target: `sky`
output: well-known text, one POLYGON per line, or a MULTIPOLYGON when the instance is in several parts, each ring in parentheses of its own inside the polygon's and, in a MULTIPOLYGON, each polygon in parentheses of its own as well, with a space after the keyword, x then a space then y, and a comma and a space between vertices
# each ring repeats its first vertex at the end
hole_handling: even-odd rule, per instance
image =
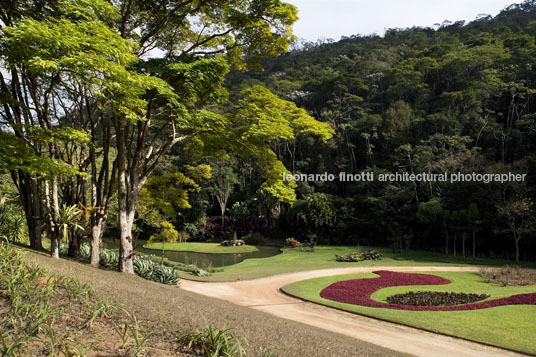
POLYGON ((387 28, 404 28, 416 26, 429 27, 447 20, 454 22, 460 20, 471 21, 481 14, 496 15, 507 6, 516 3, 520 3, 524 1, 508 0, 283 0, 298 7, 300 20, 294 25, 294 34, 311 42, 321 38, 331 38, 338 41, 342 36, 378 34, 382 36, 387 28))

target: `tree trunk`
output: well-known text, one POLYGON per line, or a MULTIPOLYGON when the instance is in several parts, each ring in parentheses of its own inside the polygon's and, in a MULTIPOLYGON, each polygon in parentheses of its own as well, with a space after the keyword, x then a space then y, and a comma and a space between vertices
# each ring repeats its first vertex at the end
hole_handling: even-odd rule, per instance
POLYGON ((50 254, 52 258, 59 259, 59 240, 56 234, 56 232, 53 232, 51 239, 51 243, 50 254))
POLYGON ((134 252, 132 242, 132 230, 133 220, 129 219, 129 215, 126 210, 122 210, 124 211, 120 211, 119 217, 120 233, 120 250, 119 271, 127 273, 134 274, 133 266, 133 262, 134 252))
POLYGON ((72 228, 69 229, 70 235, 69 245, 68 252, 68 256, 76 258, 80 258, 80 248, 82 236, 81 237, 82 232, 76 229, 72 228))
POLYGON ((466 254, 465 247, 466 236, 464 232, 462 235, 462 252, 463 258, 466 258, 466 254))
POLYGON ((53 211, 52 215, 53 219, 52 218, 51 235, 51 257, 59 259, 60 232, 59 221, 59 205, 58 190, 57 179, 55 176, 52 181, 52 207, 49 208, 53 211))
POLYGON ((445 233, 446 242, 445 249, 445 253, 448 257, 449 249, 449 235, 447 230, 445 233))
POLYGON ((37 250, 42 250, 42 226, 43 222, 41 202, 41 198, 38 180, 30 175, 19 170, 18 172, 11 172, 12 177, 17 186, 25 213, 26 220, 28 228, 30 247, 37 250))
MULTIPOLYGON (((118 203, 119 217, 120 239, 120 245, 118 271, 133 274, 133 259, 134 253, 131 240, 133 220, 134 213, 129 208, 128 200, 133 199, 133 197, 128 197, 129 193, 128 187, 134 183, 127 184, 125 161, 126 152, 125 141, 125 124, 126 119, 118 119, 116 127, 117 156, 118 172, 118 203)), ((128 178, 132 180, 132 175, 128 178)))
POLYGON ((453 256, 456 257, 456 245, 457 235, 454 236, 453 247, 453 256))
POLYGON ((96 224, 92 226, 92 236, 91 247, 90 264, 93 266, 98 267, 100 258, 101 232, 102 230, 100 224, 96 224))
POLYGON ((472 236, 472 254, 473 258, 476 258, 476 233, 475 229, 473 229, 472 236))
POLYGON ((221 221, 223 227, 224 225, 225 212, 227 200, 223 198, 218 198, 221 212, 221 221))
POLYGON ((519 239, 515 238, 515 247, 516 251, 515 256, 515 261, 518 262, 519 260, 520 253, 519 252, 519 239))

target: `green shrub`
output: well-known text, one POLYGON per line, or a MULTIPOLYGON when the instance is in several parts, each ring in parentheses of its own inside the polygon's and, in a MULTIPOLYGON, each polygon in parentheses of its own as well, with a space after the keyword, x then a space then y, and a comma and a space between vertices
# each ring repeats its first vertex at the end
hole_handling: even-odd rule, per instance
POLYGON ((242 239, 247 243, 245 244, 257 246, 258 245, 266 245, 268 242, 268 240, 265 236, 258 232, 254 232, 254 233, 249 234, 242 237, 242 239))
POLYGON ((297 247, 301 245, 301 243, 292 237, 290 237, 285 240, 286 245, 292 247, 297 247))
POLYGON ((479 275, 484 278, 487 283, 497 284, 501 286, 523 286, 536 284, 536 272, 529 269, 523 269, 518 266, 510 266, 506 265, 508 266, 497 268, 483 268, 479 271, 479 275))
POLYGON ((59 250, 59 254, 62 256, 67 256, 69 251, 69 245, 67 243, 61 242, 60 241, 59 250))
POLYGON ((352 252, 354 253, 349 253, 340 255, 336 255, 336 261, 341 262, 357 262, 362 261, 364 260, 363 255, 359 252, 352 252))
POLYGON ((91 255, 91 247, 89 243, 85 242, 80 246, 80 254, 81 258, 85 260, 89 260, 91 255))
POLYGON ((12 204, 0 204, 0 237, 5 237, 9 241, 29 245, 28 231, 24 212, 18 205, 12 204))
POLYGON ((341 262, 357 262, 365 260, 381 260, 381 254, 378 252, 374 250, 370 250, 363 252, 358 252, 360 251, 340 255, 336 255, 336 261, 341 262))
POLYGON ((397 294, 387 298, 388 303, 393 304, 416 306, 448 306, 468 304, 473 303, 487 298, 490 296, 486 294, 454 293, 456 292, 410 292, 403 294, 397 294))
MULTIPOLYGON (((176 242, 179 237, 179 233, 170 222, 162 221, 160 224, 161 228, 160 232, 156 234, 151 235, 148 242, 150 243, 155 242, 162 242, 171 243, 176 242)), ((182 238, 185 238, 184 233, 182 238)), ((186 241, 187 237, 186 239, 183 241, 186 241)))
POLYGON ((93 289, 77 280, 61 276, 47 276, 45 271, 38 266, 27 264, 23 258, 22 250, 12 248, 7 241, 0 241, 0 288, 3 306, 0 316, 0 356, 35 356, 39 355, 62 356, 74 356, 73 351, 86 351, 96 343, 97 339, 93 334, 88 334, 86 329, 95 319, 104 314, 112 307, 104 301, 96 301, 93 289), (68 323, 64 324, 64 318, 70 316, 77 316, 68 323), (58 320, 63 323, 58 325, 58 320))
POLYGON ((145 279, 150 280, 151 280, 153 275, 154 265, 153 261, 152 261, 148 259, 144 259, 137 257, 135 257, 133 262, 134 270, 135 274, 145 279))
POLYGON ((107 268, 117 270, 118 268, 119 260, 119 256, 118 252, 112 251, 106 249, 102 249, 100 252, 99 257, 99 264, 107 268))
POLYGON ((187 336, 189 343, 188 345, 190 349, 194 345, 200 347, 206 356, 215 357, 233 357, 242 356, 246 353, 239 338, 234 335, 234 329, 224 327, 221 329, 216 328, 213 324, 209 324, 204 317, 202 318, 205 319, 206 327, 202 330, 187 336))
POLYGON ((179 278, 177 273, 174 269, 167 267, 163 265, 155 264, 153 262, 153 268, 152 275, 150 279, 151 280, 159 283, 171 285, 177 285, 179 278))

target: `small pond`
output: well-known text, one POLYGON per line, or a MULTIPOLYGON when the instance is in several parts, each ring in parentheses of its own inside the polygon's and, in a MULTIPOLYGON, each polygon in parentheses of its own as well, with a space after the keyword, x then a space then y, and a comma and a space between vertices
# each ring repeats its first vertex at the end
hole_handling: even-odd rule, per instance
MULTIPOLYGON (((206 267, 211 266, 215 268, 222 267, 239 263, 246 259, 259 258, 264 258, 276 255, 280 253, 279 247, 267 246, 256 246, 259 250, 255 252, 243 253, 229 253, 223 254, 190 252, 180 251, 165 251, 164 256, 170 260, 186 264, 192 264, 201 267, 206 267)), ((140 245, 136 250, 142 253, 158 256, 162 256, 162 251, 157 249, 151 249, 143 248, 140 241, 140 245)))

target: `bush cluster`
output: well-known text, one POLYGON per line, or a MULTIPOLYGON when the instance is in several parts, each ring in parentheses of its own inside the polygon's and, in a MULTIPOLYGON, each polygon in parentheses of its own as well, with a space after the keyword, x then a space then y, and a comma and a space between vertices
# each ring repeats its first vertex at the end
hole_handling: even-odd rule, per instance
POLYGON ((357 262, 365 260, 381 260, 381 254, 378 252, 374 250, 367 250, 369 251, 361 252, 354 252, 340 255, 336 255, 336 261, 341 262, 357 262))
POLYGON ((494 268, 483 268, 479 271, 479 275, 484 278, 487 283, 497 284, 501 286, 521 286, 532 285, 536 284, 536 272, 528 269, 523 269, 518 266, 504 266, 506 267, 494 268))
MULTIPOLYGON (((143 258, 136 256, 134 258, 134 270, 135 274, 145 279, 168 285, 175 285, 178 283, 179 279, 177 272, 172 268, 166 266, 155 262, 148 258, 143 258)), ((118 252, 106 249, 102 249, 100 252, 99 263, 102 266, 111 269, 116 269, 119 262, 119 256, 118 252)), ((90 259, 90 248, 88 244, 82 244, 80 251, 82 258, 86 259, 90 259)))
POLYGON ((485 294, 460 293, 450 292, 423 292, 420 291, 416 292, 410 292, 402 294, 397 294, 387 298, 388 303, 413 306, 450 306, 467 304, 483 300, 489 297, 489 295, 485 294))

